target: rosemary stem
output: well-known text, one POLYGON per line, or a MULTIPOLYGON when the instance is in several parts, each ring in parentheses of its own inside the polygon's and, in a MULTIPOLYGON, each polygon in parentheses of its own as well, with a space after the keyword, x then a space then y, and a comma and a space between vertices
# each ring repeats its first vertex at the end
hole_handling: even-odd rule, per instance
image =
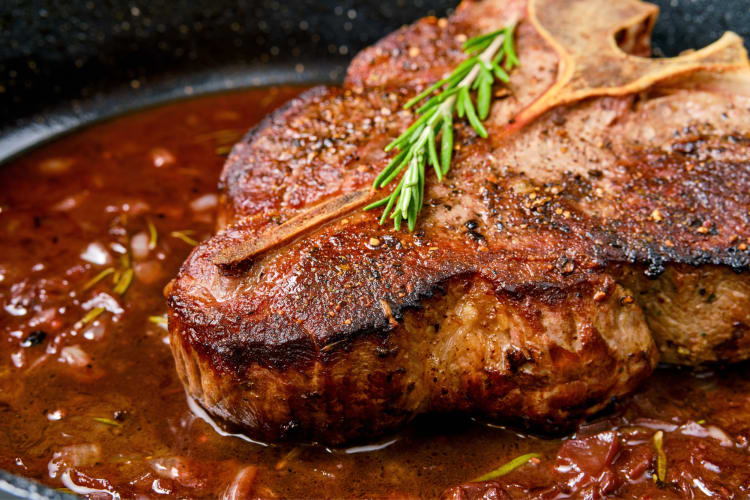
MULTIPOLYGON (((417 144, 422 145, 428 140, 431 127, 433 127, 437 121, 447 115, 451 115, 457 98, 457 92, 454 92, 451 96, 444 100, 430 118, 420 135, 417 144)), ((497 36, 489 46, 480 54, 479 58, 484 64, 488 64, 492 61, 497 51, 502 47, 504 40, 505 34, 497 36)), ((473 83, 480 71, 481 64, 477 63, 471 70, 461 81, 456 88, 470 87, 473 83)))
POLYGON ((480 63, 474 65, 474 66, 471 70, 457 86, 458 87, 470 87, 479 73, 482 65, 489 66, 496 53, 502 46, 506 36, 504 32, 503 34, 497 36, 493 41, 479 56, 480 63))
MULTIPOLYGON (((460 81, 456 88, 469 87, 471 86, 479 73, 482 64, 489 65, 497 52, 502 47, 506 34, 500 34, 493 41, 479 56, 481 63, 475 64, 468 74, 460 81)), ((421 143, 427 140, 429 132, 429 128, 435 124, 440 119, 446 115, 451 115, 459 92, 455 92, 441 103, 438 109, 432 116, 422 132, 419 139, 421 143)))
POLYGON ((416 111, 416 120, 398 137, 385 147, 386 153, 395 148, 398 152, 372 183, 375 190, 389 184, 401 174, 401 181, 388 197, 366 206, 365 211, 386 204, 380 223, 384 223, 389 214, 397 231, 402 221, 407 221, 410 231, 414 230, 417 217, 423 206, 425 185, 426 167, 430 166, 435 170, 438 182, 442 181, 450 166, 453 147, 453 115, 466 119, 479 136, 486 138, 488 134, 482 122, 489 114, 491 103, 491 89, 495 79, 507 83, 508 75, 499 65, 506 58, 506 67, 509 71, 517 61, 513 50, 514 23, 508 27, 470 39, 462 47, 468 58, 444 78, 433 84, 405 104, 406 109, 427 99, 416 111), (476 106, 470 94, 476 89, 476 106), (437 153, 436 142, 440 142, 440 158, 437 153))
MULTIPOLYGON (((482 64, 489 65, 497 52, 502 47, 505 40, 505 33, 496 37, 479 56, 480 62, 474 65, 466 76, 456 86, 457 90, 463 87, 471 87, 478 74, 482 64)), ((429 130, 435 123, 446 115, 452 114, 454 105, 458 96, 458 92, 454 92, 452 95, 442 102, 437 110, 432 116, 419 137, 419 142, 424 143, 427 139, 429 135, 429 130)))

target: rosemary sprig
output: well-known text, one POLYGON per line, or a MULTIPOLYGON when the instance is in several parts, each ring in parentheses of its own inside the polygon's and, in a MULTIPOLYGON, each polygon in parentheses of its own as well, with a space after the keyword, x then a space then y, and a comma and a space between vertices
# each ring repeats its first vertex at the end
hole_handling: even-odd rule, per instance
POLYGON ((430 96, 416 111, 418 118, 411 126, 385 148, 386 152, 397 150, 396 154, 374 181, 373 188, 378 189, 389 184, 405 169, 400 181, 391 194, 365 207, 365 210, 386 206, 379 223, 384 224, 389 215, 398 231, 402 221, 406 219, 410 232, 415 229, 417 216, 423 207, 426 164, 432 165, 439 182, 446 175, 450 167, 453 145, 453 118, 454 112, 460 119, 465 117, 477 134, 486 139, 487 132, 482 123, 489 113, 492 95, 492 87, 497 79, 506 84, 509 79, 507 72, 519 64, 513 41, 515 25, 511 26, 467 40, 462 47, 468 58, 456 67, 450 75, 432 85, 406 103, 403 108, 408 109, 430 96), (476 91, 476 106, 472 98, 470 91, 476 91), (440 139, 440 152, 439 156, 436 143, 440 139), (432 95, 439 89, 443 89, 436 95, 432 95))

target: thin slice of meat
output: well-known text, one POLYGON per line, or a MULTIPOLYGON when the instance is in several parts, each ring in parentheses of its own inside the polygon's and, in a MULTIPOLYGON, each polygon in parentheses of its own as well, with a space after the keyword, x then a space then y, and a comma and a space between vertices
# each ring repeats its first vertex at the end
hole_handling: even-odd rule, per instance
MULTIPOLYGON (((343 88, 316 88, 281 108, 234 147, 221 178, 221 232, 195 249, 168 290, 171 343, 179 371, 191 395, 213 413, 241 426, 255 438, 313 440, 335 443, 367 438, 393 429, 424 411, 459 411, 545 429, 569 425, 635 389, 655 365, 659 348, 662 360, 689 364, 748 358, 750 314, 748 263, 750 187, 750 98, 736 82, 750 81, 744 49, 731 35, 696 56, 677 61, 653 79, 635 71, 636 83, 609 89, 599 77, 597 91, 582 100, 561 99, 561 76, 570 65, 568 44, 552 45, 524 1, 464 2, 449 20, 424 19, 385 38, 355 58, 343 88), (441 184, 428 175, 423 211, 414 234, 378 225, 379 214, 358 210, 376 174, 390 158, 382 149, 414 119, 401 105, 461 60, 460 43, 467 37, 501 27, 518 19, 517 48, 522 65, 512 73, 509 97, 495 99, 487 126, 491 138, 482 141, 468 126, 458 125, 452 170, 441 184), (543 98, 554 108, 529 112, 543 98)), ((610 17, 595 20, 598 32, 637 54, 645 52, 655 10, 629 0, 613 14, 605 0, 576 0, 575 5, 610 17)), ((531 8, 556 8, 546 0, 535 0, 531 8)), ((571 31, 586 29, 576 19, 571 31)))

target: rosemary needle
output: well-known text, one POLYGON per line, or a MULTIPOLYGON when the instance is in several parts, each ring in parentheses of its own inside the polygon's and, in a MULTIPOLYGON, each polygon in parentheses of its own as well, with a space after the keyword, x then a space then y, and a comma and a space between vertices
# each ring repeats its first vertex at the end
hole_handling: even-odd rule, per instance
POLYGON ((508 474, 519 467, 525 464, 531 460, 541 456, 537 453, 529 453, 518 457, 517 457, 496 469, 473 480, 473 482, 479 482, 491 480, 508 474))
POLYGON ((148 249, 153 251, 156 247, 158 239, 158 234, 157 230, 155 226, 151 221, 152 220, 147 220, 147 222, 149 233, 149 238, 148 249))
POLYGON ((181 240, 187 244, 191 246, 196 246, 200 243, 194 239, 189 235, 194 232, 190 230, 185 230, 183 231, 173 231, 169 234, 173 237, 181 240))
POLYGON ((663 431, 659 430, 654 434, 653 439, 654 448, 657 450, 657 473, 654 480, 663 483, 666 481, 667 461, 665 452, 663 448, 663 431))
POLYGON ((92 417, 93 420, 99 423, 115 427, 119 427, 121 424, 115 420, 103 417, 92 417))
POLYGON ((113 290, 116 293, 120 295, 124 295, 131 283, 133 278, 134 272, 132 268, 126 268, 122 273, 119 280, 113 290))
POLYGON ((105 311, 105 307, 96 307, 87 312, 88 313, 76 323, 76 328, 84 326, 89 323, 95 319, 105 311))
POLYGON ((97 283, 106 277, 115 272, 115 270, 112 266, 103 270, 83 285, 83 289, 84 291, 89 289, 93 287, 97 283))
POLYGON ((153 315, 148 317, 148 321, 151 323, 166 329, 168 325, 168 321, 165 315, 160 316, 156 315, 153 315))
POLYGON ((391 194, 367 206, 365 210, 386 206, 379 223, 384 224, 390 214, 396 229, 400 229, 401 222, 406 220, 410 231, 415 229, 417 216, 423 207, 426 166, 430 164, 440 182, 450 168, 453 145, 453 114, 466 119, 477 134, 484 138, 488 135, 482 122, 489 114, 492 95, 492 87, 497 79, 506 84, 509 78, 507 72, 519 64, 513 41, 515 24, 505 28, 469 39, 462 46, 468 58, 456 67, 450 75, 432 85, 406 103, 403 108, 409 109, 431 95, 429 99, 416 110, 418 118, 411 126, 385 148, 386 153, 393 150, 399 151, 376 178, 373 185, 376 190, 391 183, 405 170, 400 181, 391 194), (472 99, 471 91, 476 91, 476 105, 472 99), (436 143, 439 139, 440 145, 439 155, 436 143), (442 88, 438 95, 431 94, 442 88))

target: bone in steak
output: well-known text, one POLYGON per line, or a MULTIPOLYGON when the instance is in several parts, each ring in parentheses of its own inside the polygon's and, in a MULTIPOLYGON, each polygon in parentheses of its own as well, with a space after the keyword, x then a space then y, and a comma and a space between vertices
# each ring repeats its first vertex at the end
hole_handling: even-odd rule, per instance
POLYGON ((750 71, 741 39, 731 33, 707 48, 674 59, 647 60, 656 7, 632 0, 488 0, 464 1, 449 20, 427 18, 394 33, 354 58, 343 87, 316 87, 273 114, 233 148, 221 180, 221 231, 195 249, 168 290, 171 343, 179 372, 190 394, 212 413, 241 426, 253 437, 265 440, 293 439, 340 443, 386 433, 425 411, 460 411, 497 421, 547 427, 570 424, 603 408, 613 398, 631 393, 659 361, 686 364, 746 359, 750 353, 750 229, 750 71), (375 196, 368 187, 389 158, 382 149, 414 119, 401 105, 461 62, 463 39, 505 26, 518 19, 517 50, 522 65, 512 73, 508 96, 496 96, 486 125, 491 137, 483 141, 467 126, 458 124, 451 172, 441 184, 428 175, 423 209, 414 234, 378 224, 379 213, 358 210, 375 196))

